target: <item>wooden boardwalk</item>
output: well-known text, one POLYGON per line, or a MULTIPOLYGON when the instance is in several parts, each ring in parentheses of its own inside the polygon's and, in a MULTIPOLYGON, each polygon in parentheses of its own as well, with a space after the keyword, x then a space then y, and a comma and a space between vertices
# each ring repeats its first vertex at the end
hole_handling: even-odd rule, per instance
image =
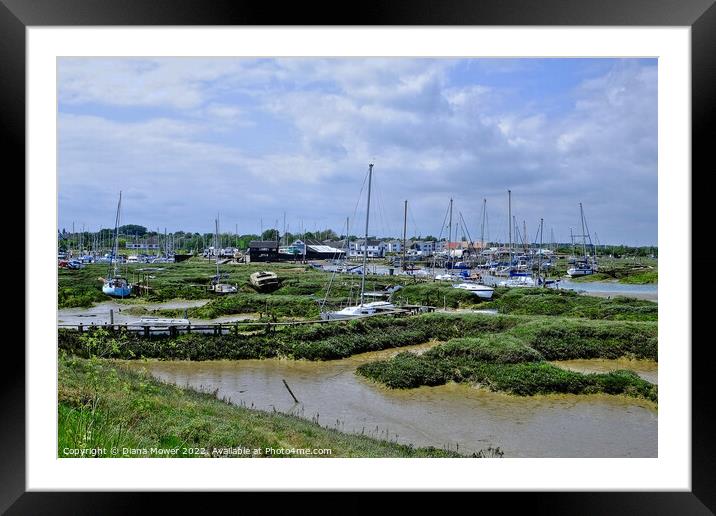
POLYGON ((435 311, 434 306, 405 305, 392 310, 383 311, 373 314, 359 316, 352 319, 339 319, 275 322, 264 322, 249 320, 243 320, 228 322, 199 324, 180 322, 164 322, 160 321, 150 322, 139 321, 134 323, 114 324, 58 324, 58 328, 83 332, 100 328, 114 332, 122 331, 140 334, 146 337, 150 337, 154 335, 166 335, 175 336, 188 333, 200 333, 218 335, 228 334, 234 332, 246 331, 250 328, 258 330, 270 331, 272 328, 313 324, 324 324, 342 322, 358 319, 388 315, 396 317, 401 317, 435 311))

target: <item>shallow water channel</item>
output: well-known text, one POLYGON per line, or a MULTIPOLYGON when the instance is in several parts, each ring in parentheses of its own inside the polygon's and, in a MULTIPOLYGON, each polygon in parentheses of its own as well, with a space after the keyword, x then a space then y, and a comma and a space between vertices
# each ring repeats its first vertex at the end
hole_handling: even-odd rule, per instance
POLYGON ((654 384, 658 384, 658 364, 652 360, 624 359, 577 359, 573 360, 556 361, 552 362, 556 366, 578 372, 587 373, 605 373, 620 369, 625 369, 633 371, 642 378, 654 384))
POLYGON ((405 390, 392 390, 366 380, 355 374, 356 367, 365 362, 388 358, 403 350, 422 352, 432 345, 423 345, 366 353, 341 360, 318 362, 270 359, 258 360, 190 362, 172 361, 130 362, 133 367, 146 369, 156 377, 164 381, 208 391, 218 390, 218 396, 229 398, 233 403, 264 410, 292 413, 308 419, 317 417, 320 425, 421 446, 449 447, 468 454, 492 446, 499 446, 507 457, 657 457, 657 412, 653 406, 640 400, 608 395, 558 395, 521 397, 492 392, 462 384, 454 384, 405 390), (282 382, 284 378, 300 402, 296 405, 282 382))
MULTIPOLYGON (((99 303, 89 308, 67 308, 58 310, 58 325, 73 326, 81 324, 86 326, 110 324, 110 319, 113 318, 114 324, 137 324, 142 317, 152 317, 151 311, 159 309, 187 309, 202 306, 210 300, 176 300, 160 303, 121 303, 111 300, 99 303), (146 315, 129 314, 131 308, 142 308, 147 310, 146 315), (109 315, 112 309, 113 314, 109 315)), ((242 320, 248 320, 257 318, 256 314, 233 314, 210 319, 188 318, 192 324, 227 323, 242 320)))

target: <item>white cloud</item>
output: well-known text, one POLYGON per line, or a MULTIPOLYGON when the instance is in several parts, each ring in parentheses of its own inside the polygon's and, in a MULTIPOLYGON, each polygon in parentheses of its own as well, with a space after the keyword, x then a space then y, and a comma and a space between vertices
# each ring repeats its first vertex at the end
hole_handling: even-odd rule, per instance
MULTIPOLYGON (((495 220, 503 218, 505 190, 512 187, 521 216, 529 221, 544 216, 564 233, 577 217, 575 205, 582 199, 603 240, 627 238, 626 219, 656 234, 656 67, 618 60, 608 73, 585 80, 572 91, 571 104, 561 110, 540 110, 540 101, 516 98, 514 84, 500 88, 472 82, 452 82, 455 60, 387 59, 295 59, 261 60, 223 59, 99 60, 63 59, 60 64, 60 103, 65 112, 60 115, 60 174, 62 218, 104 212, 119 188, 133 188, 137 220, 162 218, 187 225, 220 207, 243 221, 288 208, 296 216, 322 218, 337 228, 354 205, 367 162, 374 159, 388 213, 409 197, 425 233, 437 233, 446 201, 452 194, 469 220, 477 220, 483 195, 494 200, 495 220), (77 203, 81 191, 107 192, 92 210, 77 203), (115 114, 118 107, 162 109, 160 118, 153 111, 135 112, 131 122, 115 114), (645 198, 635 205, 627 196, 630 190, 645 198), (74 108, 89 109, 96 115, 70 114, 74 108), (177 197, 191 200, 186 207, 176 203, 177 197)), ((499 61, 491 66, 518 77, 523 67, 499 61)))

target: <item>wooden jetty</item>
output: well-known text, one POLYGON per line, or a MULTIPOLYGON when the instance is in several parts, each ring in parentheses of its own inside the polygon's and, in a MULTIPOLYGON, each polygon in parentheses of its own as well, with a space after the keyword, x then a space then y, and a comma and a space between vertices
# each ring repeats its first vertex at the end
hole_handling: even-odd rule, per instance
POLYGON ((100 328, 114 332, 122 331, 141 334, 146 337, 150 337, 154 335, 164 335, 175 336, 192 332, 219 335, 224 335, 233 332, 242 331, 242 327, 249 327, 269 331, 273 328, 285 326, 294 326, 312 324, 327 324, 345 322, 356 319, 388 315, 396 317, 401 317, 436 311, 434 306, 404 305, 391 310, 381 311, 374 314, 363 315, 352 319, 330 319, 326 320, 320 319, 304 321, 267 322, 249 320, 241 320, 228 322, 196 324, 189 322, 177 322, 142 321, 119 324, 58 324, 58 328, 83 332, 100 328))

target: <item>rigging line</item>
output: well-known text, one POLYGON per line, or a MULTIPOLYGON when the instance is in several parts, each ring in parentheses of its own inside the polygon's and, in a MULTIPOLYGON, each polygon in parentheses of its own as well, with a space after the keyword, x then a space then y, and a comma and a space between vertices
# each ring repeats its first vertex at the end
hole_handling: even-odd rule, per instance
MULTIPOLYGON (((337 269, 338 268, 334 269, 328 284, 324 298, 320 306, 320 310, 322 311, 327 301, 328 295, 336 274, 337 273, 337 269)), ((348 221, 346 221, 346 237, 347 235, 348 229, 347 224, 348 226, 348 221)), ((304 246, 308 245, 304 241, 304 246)), ((334 261, 335 259, 335 252, 334 254, 334 261)))
POLYGON ((486 241, 489 242, 490 242, 489 226, 489 217, 486 207, 485 209, 485 222, 486 234, 487 238, 486 241))
POLYGON ((413 236, 422 236, 420 232, 417 224, 413 215, 411 206, 409 203, 408 210, 408 215, 413 225, 413 236))
MULTIPOLYGON (((450 207, 449 206, 447 207, 445 215, 438 239, 439 242, 442 236, 445 225, 449 215, 450 207)), ((437 257, 436 253, 434 252, 433 251, 433 255, 432 270, 433 268, 434 270, 437 257)))
POLYGON ((461 211, 457 211, 461 222, 461 228, 462 226, 464 236, 466 236, 468 240, 468 247, 472 246, 472 239, 461 211))
POLYGON ((537 242, 539 237, 540 231, 540 225, 538 222, 537 227, 538 228, 536 231, 535 238, 533 242, 533 245, 537 246, 537 242))
POLYGON ((376 215, 377 219, 375 226, 379 228, 375 233, 376 238, 378 238, 378 231, 385 231, 383 217, 383 210, 382 201, 380 197, 380 190, 377 178, 378 174, 374 174, 373 181, 373 190, 375 201, 376 215))
POLYGON ((362 194, 365 188, 367 181, 369 173, 370 172, 366 172, 366 175, 364 176, 364 180, 360 190, 358 198, 355 205, 352 217, 354 221, 355 220, 359 204, 362 197, 362 194))
POLYGON ((387 212, 385 208, 385 204, 383 200, 382 193, 382 179, 379 179, 379 174, 374 174, 374 178, 375 190, 377 194, 377 198, 379 211, 379 225, 384 236, 388 236, 393 235, 392 227, 390 225, 388 221, 391 220, 386 216, 387 212))
MULTIPOLYGON (((591 236, 586 218, 585 216, 584 218, 584 223, 587 235, 587 236, 589 240, 590 247, 593 247, 591 236)), ((582 214, 583 212, 583 207, 582 209, 582 214)))

